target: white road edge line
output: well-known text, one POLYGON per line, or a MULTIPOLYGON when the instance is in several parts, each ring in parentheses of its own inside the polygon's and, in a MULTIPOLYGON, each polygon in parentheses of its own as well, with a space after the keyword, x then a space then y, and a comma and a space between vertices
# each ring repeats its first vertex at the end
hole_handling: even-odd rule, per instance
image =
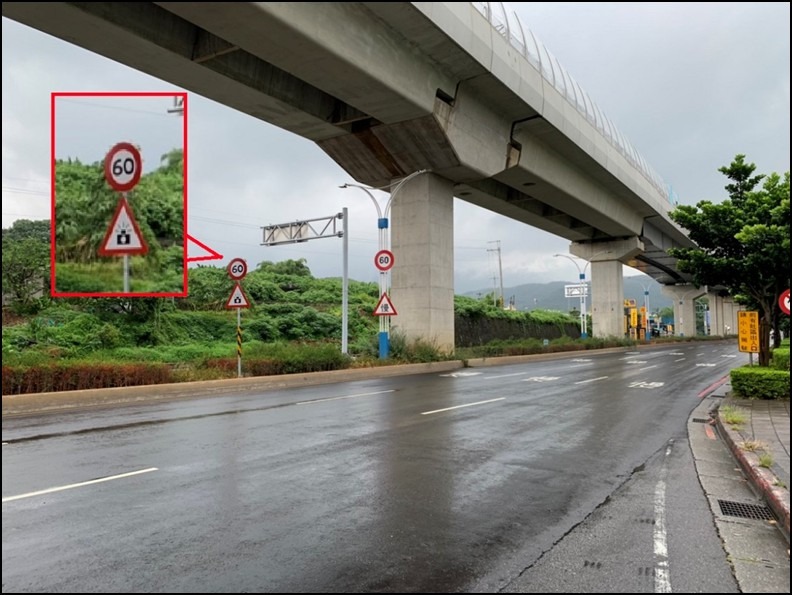
POLYGON ((297 402, 296 405, 302 405, 318 403, 337 400, 356 398, 368 396, 371 396, 389 393, 396 392, 396 389, 391 389, 389 390, 358 394, 326 398, 297 402))
POLYGON ((505 397, 498 398, 477 402, 451 407, 435 410, 420 413, 422 415, 427 415, 442 412, 448 411, 461 408, 484 404, 498 401, 505 400, 505 397))
POLYGON ((654 593, 672 593, 670 577, 667 540, 666 521, 666 508, 665 504, 667 467, 668 458, 671 452, 673 442, 670 441, 665 451, 665 455, 660 472, 660 478, 656 484, 654 496, 654 508, 655 522, 653 534, 655 565, 654 593))
POLYGON ((96 479, 68 485, 55 487, 19 495, 2 498, 2 502, 4 503, 26 498, 52 493, 85 486, 114 480, 133 476, 159 470, 155 467, 140 470, 96 479))
POLYGON ((601 376, 603 377, 599 377, 586 380, 573 383, 576 385, 592 382, 608 378, 608 376, 601 376))

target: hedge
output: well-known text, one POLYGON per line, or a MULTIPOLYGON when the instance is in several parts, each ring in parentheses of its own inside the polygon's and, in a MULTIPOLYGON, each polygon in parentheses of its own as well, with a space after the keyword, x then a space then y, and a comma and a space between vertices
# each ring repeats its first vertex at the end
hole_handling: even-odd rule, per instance
POLYGON ((788 371, 790 370, 790 348, 788 347, 784 348, 780 347, 772 350, 772 358, 770 364, 773 369, 788 371))
POLYGON ((32 367, 26 366, 2 366, 2 395, 8 395, 45 392, 131 386, 168 383, 172 381, 171 369, 166 364, 140 363, 130 364, 69 362, 32 367))
POLYGON ((762 367, 749 366, 736 368, 731 371, 731 386, 738 397, 753 399, 775 399, 788 398, 790 393, 790 376, 788 371, 762 367))

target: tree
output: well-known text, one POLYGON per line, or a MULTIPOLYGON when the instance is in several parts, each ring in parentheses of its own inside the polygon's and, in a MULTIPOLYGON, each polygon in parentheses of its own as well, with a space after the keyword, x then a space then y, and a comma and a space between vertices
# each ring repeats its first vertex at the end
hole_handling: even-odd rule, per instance
POLYGON ((50 254, 49 244, 31 237, 16 241, 7 239, 3 236, 2 275, 3 292, 10 294, 14 307, 21 311, 27 311, 38 302, 39 298, 45 294, 45 288, 49 274, 50 254))
POLYGON ((686 229, 699 248, 681 248, 668 250, 677 260, 681 271, 691 273, 696 286, 724 287, 742 303, 759 312, 760 318, 759 365, 766 366, 769 362, 769 332, 771 327, 776 327, 781 313, 777 301, 779 294, 790 285, 790 183, 789 171, 782 177, 777 174, 752 176, 757 166, 745 162, 745 156, 738 154, 728 167, 718 169, 732 181, 725 187, 730 197, 718 204, 703 200, 695 206, 681 205, 669 213, 672 219, 686 229), (763 179, 764 183, 760 190, 755 189, 763 179))
POLYGON ((50 232, 51 228, 49 220, 36 220, 20 219, 13 222, 12 227, 2 230, 2 236, 3 240, 9 240, 20 241, 26 239, 35 239, 50 245, 50 232))
POLYGON ((27 311, 38 304, 39 298, 47 293, 45 289, 49 277, 50 257, 50 220, 34 220, 19 219, 11 227, 2 230, 2 244, 3 250, 2 265, 3 269, 2 273, 3 293, 9 295, 15 308, 22 311, 27 311))

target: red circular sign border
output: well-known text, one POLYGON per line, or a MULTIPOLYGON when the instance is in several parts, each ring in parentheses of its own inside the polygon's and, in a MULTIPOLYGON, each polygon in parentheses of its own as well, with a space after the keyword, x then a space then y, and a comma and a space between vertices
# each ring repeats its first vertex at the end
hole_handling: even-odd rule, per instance
POLYGON ((393 254, 390 250, 383 249, 379 251, 375 254, 374 261, 375 266, 378 270, 382 272, 386 272, 392 268, 395 263, 395 258, 393 254), (385 267, 379 264, 378 260, 380 256, 386 256, 390 257, 390 264, 385 267))
POLYGON ((784 301, 785 303, 785 297, 788 301, 790 294, 790 289, 783 291, 779 297, 778 303, 781 311, 787 315, 790 315, 790 311, 789 308, 785 308, 784 301))
POLYGON ((235 281, 241 281, 247 275, 248 269, 247 264, 245 260, 241 258, 233 258, 229 263, 226 268, 229 278, 235 281), (244 267, 244 272, 239 276, 234 276, 231 272, 231 266, 238 262, 242 263, 244 267))
POLYGON ((121 142, 113 146, 108 152, 105 158, 104 167, 105 178, 108 184, 115 190, 119 192, 127 192, 136 186, 139 182, 142 172, 142 158, 139 151, 135 146, 128 142, 121 142), (136 169, 133 178, 125 184, 121 184, 115 181, 112 175, 112 157, 121 150, 127 150, 132 154, 135 161, 136 169))

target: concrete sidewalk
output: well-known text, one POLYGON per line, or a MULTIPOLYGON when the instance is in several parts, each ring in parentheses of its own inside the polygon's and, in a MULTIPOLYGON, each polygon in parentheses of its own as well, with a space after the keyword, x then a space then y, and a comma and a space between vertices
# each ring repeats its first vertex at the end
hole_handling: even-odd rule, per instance
POLYGON ((776 517, 781 529, 788 541, 790 532, 790 497, 789 493, 790 471, 790 400, 758 400, 742 399, 732 396, 729 384, 721 388, 725 391, 724 398, 718 409, 717 428, 756 492, 763 498, 776 517), (735 409, 745 421, 740 424, 729 424, 725 419, 726 407, 735 409), (770 455, 771 463, 766 455, 770 455))

